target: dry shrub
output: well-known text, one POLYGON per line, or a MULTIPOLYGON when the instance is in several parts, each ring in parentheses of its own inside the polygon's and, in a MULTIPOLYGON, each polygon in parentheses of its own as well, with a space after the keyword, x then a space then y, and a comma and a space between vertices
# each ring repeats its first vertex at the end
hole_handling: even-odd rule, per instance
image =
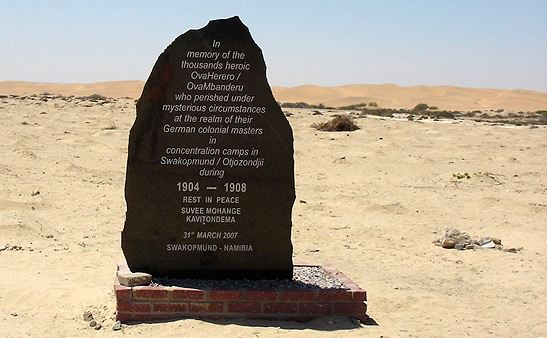
POLYGON ((327 131, 352 131, 360 129, 353 121, 350 117, 337 115, 331 120, 324 123, 311 125, 318 130, 327 131))

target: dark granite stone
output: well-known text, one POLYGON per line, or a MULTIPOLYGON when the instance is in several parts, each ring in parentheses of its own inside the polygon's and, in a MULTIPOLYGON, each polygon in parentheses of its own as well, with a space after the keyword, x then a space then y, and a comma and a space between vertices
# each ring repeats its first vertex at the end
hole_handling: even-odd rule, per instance
POLYGON ((254 42, 247 27, 237 17, 209 22, 207 26, 199 30, 191 30, 180 36, 160 55, 147 81, 137 105, 137 118, 130 132, 125 193, 127 208, 126 220, 122 236, 122 248, 131 271, 146 272, 158 277, 225 279, 292 279, 291 211, 295 197, 294 182, 293 135, 289 124, 272 94, 266 78, 266 68, 261 50, 254 42))

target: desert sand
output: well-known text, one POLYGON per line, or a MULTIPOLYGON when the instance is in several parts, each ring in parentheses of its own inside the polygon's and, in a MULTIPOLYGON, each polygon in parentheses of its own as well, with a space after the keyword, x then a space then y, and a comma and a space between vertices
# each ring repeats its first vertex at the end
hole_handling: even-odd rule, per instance
MULTIPOLYGON (((327 106, 336 107, 353 104, 376 102, 381 107, 385 108, 410 109, 421 102, 446 110, 496 110, 503 109, 507 111, 534 111, 547 109, 547 93, 537 91, 518 89, 511 90, 466 88, 453 86, 425 86, 403 87, 392 84, 373 85, 367 84, 358 84, 334 87, 324 87, 309 85, 293 87, 272 87, 272 91, 278 102, 304 102, 317 105, 321 103, 327 106)), ((27 95, 45 93, 60 94, 66 96, 86 96, 94 94, 117 98, 124 97, 139 98, 145 82, 139 81, 128 81, 104 82, 85 84, 64 84, 3 81, 0 85, 0 94, 6 94, 27 95)))
MULTIPOLYGON (((309 126, 326 121, 340 111, 287 109, 295 140, 296 201, 293 210, 294 262, 330 262, 368 291, 368 314, 377 324, 360 327, 346 318, 328 317, 305 323, 256 321, 205 321, 193 319, 123 326, 121 331, 112 331, 116 309, 113 288, 117 261, 124 259, 119 242, 125 214, 124 181, 128 135, 135 116, 135 99, 119 99, 95 102, 41 96, 22 98, 0 97, 0 179, 0 263, 4 277, 0 279, 0 330, 2 337, 110 337, 131 336, 154 337, 461 337, 537 337, 547 335, 545 316, 547 312, 547 177, 546 170, 547 127, 504 126, 457 120, 415 121, 368 116, 354 120, 362 129, 352 132, 321 132, 309 126), (524 248, 516 254, 492 249, 458 251, 441 248, 433 244, 447 226, 467 232, 474 237, 500 237, 505 248, 524 248), (91 311, 104 328, 97 332, 83 320, 84 311, 91 311), (470 179, 453 177, 467 172, 470 179)), ((98 87, 75 94, 43 87, 27 93, 54 92, 66 95, 87 95, 95 93, 113 97, 136 97, 128 92, 115 94, 98 87)), ((539 106, 514 99, 515 109, 545 109, 545 93, 535 94, 539 106)), ((510 109, 508 104, 496 104, 491 107, 510 109)), ((4 82, 0 94, 24 93, 6 91, 4 82)), ((459 107, 460 101, 449 102, 445 105, 459 107)), ((371 99, 387 106, 378 96, 371 99)), ((305 97, 297 101, 315 102, 305 97)), ((442 105, 432 100, 425 103, 442 105)))
POLYGON ((544 110, 547 104, 547 93, 521 89, 511 90, 467 88, 452 86, 425 86, 403 87, 392 84, 385 84, 381 85, 351 85, 334 87, 302 86, 288 88, 284 87, 273 87, 273 91, 277 100, 283 102, 296 102, 300 101, 312 104, 318 104, 322 103, 326 106, 332 106, 336 107, 351 104, 375 102, 381 107, 410 109, 419 103, 425 103, 431 106, 436 106, 440 109, 453 110, 484 110, 489 109, 496 110, 501 109, 513 111, 529 111, 544 110))
POLYGON ((28 95, 46 93, 59 94, 65 96, 87 96, 95 94, 116 98, 126 97, 133 98, 139 98, 144 86, 144 82, 140 81, 125 81, 103 82, 84 84, 67 84, 45 83, 38 83, 18 81, 2 81, 0 84, 0 94, 28 95))

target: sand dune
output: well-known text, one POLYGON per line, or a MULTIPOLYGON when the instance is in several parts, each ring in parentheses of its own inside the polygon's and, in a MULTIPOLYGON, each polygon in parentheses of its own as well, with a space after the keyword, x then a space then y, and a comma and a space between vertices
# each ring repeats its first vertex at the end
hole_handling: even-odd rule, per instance
MULTIPOLYGON (((507 111, 534 111, 547 109, 547 93, 535 91, 518 89, 512 90, 467 88, 452 86, 425 86, 403 87, 392 84, 374 85, 357 84, 335 87, 324 87, 309 85, 293 87, 273 87, 272 90, 278 102, 305 102, 311 104, 321 104, 338 107, 351 104, 376 102, 380 107, 393 108, 413 108, 417 103, 422 103, 448 110, 470 110, 503 109, 507 111)), ((122 97, 139 98, 144 82, 137 81, 102 82, 87 84, 59 84, 6 81, 0 83, 0 94, 10 94, 23 95, 38 94, 46 92, 56 94, 82 96, 96 94, 117 98, 122 97)))
POLYGON ((65 96, 86 96, 94 94, 98 94, 109 97, 118 98, 126 97, 135 98, 140 97, 144 83, 143 81, 125 81, 103 82, 84 84, 75 83, 67 84, 45 83, 39 83, 16 81, 4 81, 0 83, 0 94, 27 95, 46 93, 55 94, 59 94, 65 96))
POLYGON ((404 87, 391 84, 374 85, 357 84, 337 87, 321 87, 309 85, 289 88, 283 87, 273 87, 273 91, 277 100, 281 102, 296 102, 300 101, 315 104, 323 103, 328 106, 339 106, 360 103, 377 102, 380 107, 399 108, 411 108, 420 103, 436 106, 441 109, 456 110, 466 110, 501 109, 517 111, 534 111, 547 108, 547 93, 527 90, 510 90, 466 88, 451 86, 426 86, 404 87))

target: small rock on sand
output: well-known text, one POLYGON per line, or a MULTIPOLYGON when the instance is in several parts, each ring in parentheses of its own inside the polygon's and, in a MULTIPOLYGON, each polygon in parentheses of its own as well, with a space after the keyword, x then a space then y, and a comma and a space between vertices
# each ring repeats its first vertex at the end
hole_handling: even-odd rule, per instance
POLYGON ((444 232, 440 239, 443 248, 454 248, 456 244, 461 244, 465 245, 470 243, 471 240, 469 235, 466 233, 450 227, 446 227, 444 232))
POLYGON ((112 330, 115 331, 121 330, 121 322, 119 321, 115 321, 117 322, 113 325, 112 330))
POLYGON ((521 248, 511 248, 503 249, 504 252, 516 253, 524 249, 522 248, 524 247, 519 247, 521 248))
POLYGON ((493 241, 489 241, 485 243, 481 245, 479 245, 483 248, 494 248, 496 246, 493 241))
POLYGON ((91 312, 89 311, 85 311, 83 315, 83 319, 86 321, 90 321, 93 320, 93 316, 91 312))
POLYGON ((489 237, 486 237, 482 238, 478 241, 477 242, 478 245, 482 246, 487 243, 492 241, 493 240, 489 237))
POLYGON ((441 246, 444 248, 454 248, 455 244, 457 244, 453 240, 449 238, 446 238, 441 242, 441 246))

